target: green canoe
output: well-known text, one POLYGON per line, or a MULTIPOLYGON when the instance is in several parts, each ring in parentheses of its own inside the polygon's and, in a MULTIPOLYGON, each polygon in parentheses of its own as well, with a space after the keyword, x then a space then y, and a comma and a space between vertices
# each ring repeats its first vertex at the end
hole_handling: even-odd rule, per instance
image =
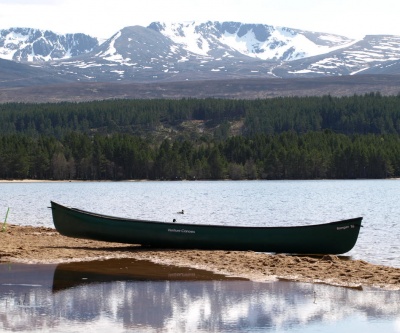
POLYGON ((340 254, 350 251, 356 243, 361 225, 362 217, 322 224, 291 227, 258 227, 236 226, 204 225, 195 224, 151 221, 114 217, 88 212, 80 209, 67 207, 51 201, 52 214, 55 227, 60 234, 71 237, 122 243, 137 244, 162 248, 200 249, 217 250, 250 250, 260 252, 265 252, 307 254, 340 254))

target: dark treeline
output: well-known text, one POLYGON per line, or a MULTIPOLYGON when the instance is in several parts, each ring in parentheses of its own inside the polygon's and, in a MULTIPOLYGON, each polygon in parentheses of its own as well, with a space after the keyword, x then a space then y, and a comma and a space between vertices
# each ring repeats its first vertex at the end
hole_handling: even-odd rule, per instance
POLYGON ((118 134, 110 136, 97 135, 92 136, 82 133, 72 132, 61 140, 54 137, 44 136, 10 135, 0 137, 0 178, 55 179, 111 180, 130 179, 302 179, 337 178, 347 179, 358 178, 383 178, 400 176, 400 137, 394 134, 382 135, 369 134, 348 136, 327 131, 298 134, 292 131, 274 135, 261 134, 253 137, 235 136, 222 141, 200 139, 198 143, 187 140, 165 140, 159 145, 152 145, 143 138, 127 134, 118 134))
POLYGON ((123 100, 97 101, 81 103, 66 103, 30 104, 18 103, 0 104, 0 134, 11 134, 22 133, 30 135, 44 134, 60 138, 72 131, 90 134, 94 131, 105 134, 124 133, 137 134, 142 131, 152 131, 162 124, 174 126, 188 120, 201 120, 213 125, 226 121, 244 119, 244 126, 241 134, 248 136, 263 134, 277 134, 287 131, 293 131, 300 133, 329 129, 341 134, 400 134, 400 96, 382 96, 376 92, 362 96, 342 97, 338 98, 329 96, 319 97, 292 97, 252 100, 202 99, 162 100, 123 100))
POLYGON ((372 93, 364 96, 339 97, 294 97, 252 100, 196 99, 170 100, 121 100, 69 103, 26 104, 20 103, 0 104, 0 179, 81 179, 86 180, 159 179, 252 179, 381 178, 400 177, 400 96, 384 96, 372 93), (204 123, 204 128, 200 131, 187 130, 184 123, 204 123))

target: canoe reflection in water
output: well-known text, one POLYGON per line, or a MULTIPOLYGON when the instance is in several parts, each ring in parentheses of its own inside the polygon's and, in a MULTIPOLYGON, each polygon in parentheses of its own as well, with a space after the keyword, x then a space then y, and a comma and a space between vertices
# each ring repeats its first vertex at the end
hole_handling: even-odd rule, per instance
POLYGON ((131 331, 152 332, 240 332, 304 331, 338 331, 349 330, 359 331, 367 325, 370 332, 396 332, 400 311, 400 292, 369 289, 363 291, 322 285, 287 282, 260 283, 222 276, 199 270, 159 265, 130 259, 47 265, 0 264, 0 330, 6 332, 28 331, 33 332, 67 332, 88 330, 99 332, 121 332, 131 331))
POLYGON ((149 261, 128 259, 111 259, 104 261, 96 261, 86 262, 66 263, 57 265, 54 274, 52 291, 56 292, 65 289, 87 284, 122 281, 227 281, 237 280, 248 281, 248 279, 232 277, 227 277, 221 274, 216 274, 208 271, 174 266, 156 264, 149 261))

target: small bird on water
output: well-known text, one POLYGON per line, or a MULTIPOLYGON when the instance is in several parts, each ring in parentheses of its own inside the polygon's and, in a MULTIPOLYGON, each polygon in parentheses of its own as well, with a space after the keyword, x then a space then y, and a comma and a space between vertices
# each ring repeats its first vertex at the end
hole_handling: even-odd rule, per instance
POLYGON ((184 214, 184 210, 182 208, 182 211, 176 213, 180 214, 184 214))

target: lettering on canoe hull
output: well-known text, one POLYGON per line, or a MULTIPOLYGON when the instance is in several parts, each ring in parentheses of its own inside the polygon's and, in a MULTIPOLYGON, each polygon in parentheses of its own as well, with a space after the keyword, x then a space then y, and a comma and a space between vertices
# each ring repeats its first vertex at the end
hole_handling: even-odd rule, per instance
POLYGON ((194 273, 170 273, 169 272, 168 277, 194 277, 197 275, 194 273))
POLYGON ((193 230, 181 229, 168 229, 168 232, 181 233, 187 233, 194 234, 197 233, 193 230))
POLYGON ((349 225, 345 226, 337 227, 337 229, 338 231, 343 230, 345 230, 351 228, 355 228, 355 226, 353 225, 349 225))

